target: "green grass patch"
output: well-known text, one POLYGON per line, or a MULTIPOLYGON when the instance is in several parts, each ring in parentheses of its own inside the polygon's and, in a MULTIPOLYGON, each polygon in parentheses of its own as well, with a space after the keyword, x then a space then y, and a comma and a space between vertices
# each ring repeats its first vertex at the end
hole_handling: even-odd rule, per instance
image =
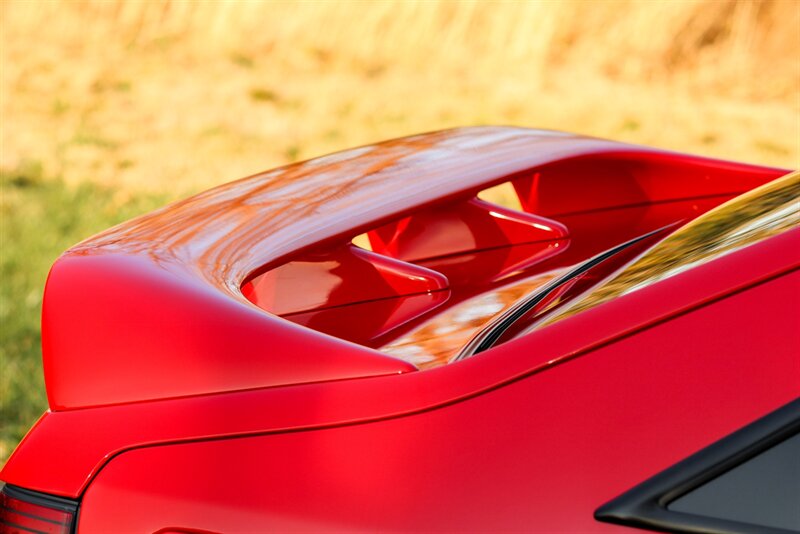
POLYGON ((14 171, 0 171, 0 466, 4 463, 17 443, 47 407, 47 402, 42 373, 40 321, 43 288, 49 268, 61 253, 75 243, 113 225, 163 205, 169 199, 155 196, 132 196, 124 192, 89 184, 71 187, 58 180, 44 179, 38 166, 30 165, 14 171))

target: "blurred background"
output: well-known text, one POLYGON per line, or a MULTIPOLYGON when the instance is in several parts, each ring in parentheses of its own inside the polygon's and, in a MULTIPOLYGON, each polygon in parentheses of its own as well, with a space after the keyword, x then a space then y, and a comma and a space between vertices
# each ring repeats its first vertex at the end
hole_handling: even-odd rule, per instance
POLYGON ((2 1, 0 8, 0 464, 47 405, 41 373, 39 325, 41 295, 48 268, 63 249, 108 226, 202 189, 276 166, 383 139, 460 125, 505 124, 558 129, 729 159, 793 168, 800 167, 800 4, 795 0, 602 1, 428 2, 327 2, 51 0, 2 1))

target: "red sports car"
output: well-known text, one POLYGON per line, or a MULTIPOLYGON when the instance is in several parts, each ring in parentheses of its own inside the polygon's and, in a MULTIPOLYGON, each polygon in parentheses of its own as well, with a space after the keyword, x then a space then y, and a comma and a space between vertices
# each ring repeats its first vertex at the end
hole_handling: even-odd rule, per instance
POLYGON ((631 532, 630 527, 687 532, 800 532, 800 173, 709 159, 563 133, 503 127, 479 127, 417 135, 294 164, 222 186, 112 228, 73 247, 55 263, 47 280, 42 321, 44 371, 50 408, 27 435, 1 472, 3 532, 170 533, 302 531, 506 531, 631 532), (484 192, 496 186, 515 196, 504 207, 487 201, 484 192))

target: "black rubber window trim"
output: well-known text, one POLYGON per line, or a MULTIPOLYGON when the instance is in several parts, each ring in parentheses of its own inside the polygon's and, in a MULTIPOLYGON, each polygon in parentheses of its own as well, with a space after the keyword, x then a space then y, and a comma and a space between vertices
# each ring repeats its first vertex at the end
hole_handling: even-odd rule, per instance
POLYGON ((611 248, 583 262, 531 294, 525 297, 480 331, 476 335, 451 361, 459 361, 485 351, 493 347, 504 332, 529 311, 556 289, 576 277, 588 271, 624 250, 648 238, 658 234, 677 225, 676 222, 642 235, 611 248))
POLYGON ((748 533, 774 534, 796 532, 787 530, 674 511, 667 508, 670 503, 724 473, 747 461, 800 432, 800 397, 766 416, 696 453, 635 487, 597 509, 593 517, 599 521, 660 531, 687 533, 714 533, 737 534, 748 533))

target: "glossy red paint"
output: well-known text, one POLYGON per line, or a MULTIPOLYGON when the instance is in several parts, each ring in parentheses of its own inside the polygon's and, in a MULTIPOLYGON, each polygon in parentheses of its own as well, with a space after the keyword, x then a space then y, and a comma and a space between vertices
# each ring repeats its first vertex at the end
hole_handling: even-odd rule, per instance
POLYGON ((573 278, 547 295, 543 300, 526 312, 522 314, 512 326, 498 338, 497 343, 503 343, 520 335, 545 314, 553 311, 568 303, 594 286, 600 281, 607 278, 643 253, 674 230, 674 225, 661 228, 652 232, 606 261, 573 278))
POLYGON ((434 271, 367 251, 350 244, 330 250, 308 254, 271 270, 243 285, 242 290, 245 297, 264 310, 280 315, 327 308, 360 302, 404 296, 425 294, 446 289, 449 285, 446 277, 434 271))
POLYGON ((204 528, 214 531, 496 531, 591 532, 622 531, 621 527, 596 523, 592 513, 598 506, 664 468, 798 396, 798 336, 785 336, 793 329, 792 304, 777 304, 786 292, 800 289, 800 274, 795 272, 606 346, 571 361, 470 399, 413 416, 319 430, 140 449, 118 455, 98 476, 84 496, 80 531, 105 532, 123 524, 138 532, 153 532, 161 528, 204 528), (762 326, 753 328, 752 319, 741 313, 742 309, 765 309, 762 326), (764 362, 761 350, 770 346, 769 365, 764 362), (699 324, 706 326, 698 337, 699 324))
POLYGON ((691 198, 698 198, 741 192, 751 189, 758 179, 757 171, 744 172, 740 164, 729 162, 718 162, 714 165, 697 165, 698 161, 691 158, 673 157, 640 158, 610 153, 561 159, 539 167, 514 183, 524 210, 548 217, 615 207, 632 206, 691 198))
MULTIPOLYGON (((687 200, 669 201, 630 207, 618 207, 560 216, 561 226, 570 228, 569 235, 556 240, 497 247, 417 261, 415 263, 445 275, 448 281, 448 291, 424 296, 399 297, 330 307, 294 314, 284 314, 284 318, 345 340, 375 348, 425 368, 441 364, 457 353, 475 332, 521 297, 568 267, 624 241, 664 227, 671 227, 691 220, 730 198, 726 195, 687 200)), ((291 284, 287 284, 286 291, 297 290, 291 284)))
POLYGON ((479 251, 491 248, 537 242, 552 242, 566 238, 569 232, 563 225, 550 219, 512 210, 478 199, 471 199, 466 202, 448 206, 434 208, 380 227, 368 233, 372 249, 377 253, 411 262, 479 251))
MULTIPOLYGON (((274 388, 66 411, 47 412, 22 442, 0 474, 2 480, 36 490, 76 498, 107 461, 123 451, 149 445, 322 428, 412 414, 466 400, 585 353, 677 316, 682 312, 718 300, 761 281, 772 279, 800 267, 800 229, 796 229, 593 309, 524 338, 517 339, 455 365, 395 376, 274 388)), ((794 368, 781 369, 799 395, 800 389, 794 368)), ((652 395, 662 396, 671 383, 665 381, 652 395)), ((696 324, 696 337, 703 337, 706 324, 696 324)), ((797 347, 797 337, 785 336, 787 342, 797 347)), ((751 322, 751 327, 762 325, 762 321, 751 322)))
POLYGON ((784 298, 800 291, 800 229, 789 230, 456 363, 426 370, 380 352, 404 336, 421 346, 414 333, 457 305, 572 265, 600 251, 667 224, 689 220, 728 199, 781 175, 783 171, 696 158, 577 136, 507 128, 477 128, 422 135, 313 160, 230 184, 119 226, 68 251, 54 266, 47 285, 43 323, 45 370, 51 408, 24 439, 0 474, 0 480, 32 490, 81 500, 78 532, 212 532, 280 530, 620 530, 594 521, 591 513, 601 504, 663 468, 800 395, 800 337, 796 299, 784 298), (531 213, 515 213, 474 200, 480 189, 511 180, 531 213), (351 238, 372 232, 374 253, 352 246, 351 238), (434 228, 441 222, 458 237, 446 242, 434 228), (297 276, 304 294, 285 293, 297 276))
MULTIPOLYGON (((339 379, 402 373, 415 370, 407 363, 296 326, 259 310, 241 294, 242 283, 307 252, 346 246, 355 235, 431 207, 466 202, 483 189, 508 180, 531 181, 527 196, 541 188, 549 199, 550 182, 536 179, 538 166, 594 160, 601 177, 606 166, 623 171, 612 182, 621 203, 696 197, 689 185, 697 185, 704 195, 730 194, 752 188, 781 174, 779 170, 720 162, 580 136, 515 128, 465 128, 426 134, 347 151, 278 169, 208 191, 111 229, 70 249, 53 265, 44 295, 42 328, 44 369, 50 407, 56 410, 339 379), (680 181, 672 179, 676 170, 682 172, 680 181)), ((597 193, 601 186, 585 187, 592 177, 578 176, 580 188, 538 214, 609 207, 608 198, 597 193)))
POLYGON ((338 338, 371 347, 379 347, 398 336, 423 318, 436 311, 449 300, 450 290, 375 300, 284 315, 282 317, 295 323, 338 338))

